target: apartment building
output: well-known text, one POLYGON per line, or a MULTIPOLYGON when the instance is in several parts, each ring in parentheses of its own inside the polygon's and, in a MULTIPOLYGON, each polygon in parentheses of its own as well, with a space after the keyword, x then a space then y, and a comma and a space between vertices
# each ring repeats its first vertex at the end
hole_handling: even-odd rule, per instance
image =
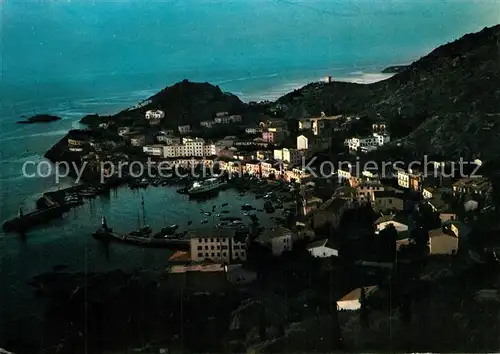
POLYGON ((224 229, 214 229, 212 230, 202 230, 190 231, 188 235, 190 242, 190 248, 191 260, 195 262, 200 261, 208 260, 219 263, 226 264, 234 262, 240 262, 246 260, 246 245, 247 233, 238 230, 224 229))

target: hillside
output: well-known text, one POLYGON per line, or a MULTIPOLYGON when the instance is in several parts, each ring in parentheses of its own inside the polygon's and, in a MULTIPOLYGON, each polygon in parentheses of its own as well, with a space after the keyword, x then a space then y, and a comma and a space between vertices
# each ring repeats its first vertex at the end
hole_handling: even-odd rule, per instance
POLYGON ((488 146, 485 141, 493 141, 500 132, 500 127, 496 124, 490 124, 495 114, 500 113, 500 64, 500 24, 473 34, 468 34, 457 40, 439 47, 426 56, 413 63, 389 79, 368 85, 336 82, 330 83, 313 83, 282 97, 277 101, 284 109, 286 117, 297 118, 309 115, 315 115, 322 110, 331 113, 353 113, 369 117, 380 116, 388 120, 395 135, 401 137, 411 134, 405 144, 412 146, 419 142, 433 142, 428 145, 432 152, 447 154, 449 150, 455 153, 467 151, 474 152, 481 156, 490 157, 500 155, 500 148, 488 146), (466 127, 468 132, 456 135, 462 127, 466 127), (463 124, 458 125, 453 124, 458 117, 463 124))
POLYGON ((143 118, 145 111, 159 109, 165 112, 165 119, 162 125, 166 127, 173 128, 183 124, 187 124, 198 125, 200 121, 212 119, 217 112, 225 111, 231 114, 240 113, 244 110, 246 106, 237 96, 224 92, 217 86, 212 85, 208 83, 196 83, 185 80, 165 88, 156 94, 150 97, 138 106, 127 109, 109 117, 100 117, 96 115, 90 115, 83 118, 80 123, 91 125, 95 125, 104 121, 109 120, 119 123, 122 122, 128 122, 143 118))

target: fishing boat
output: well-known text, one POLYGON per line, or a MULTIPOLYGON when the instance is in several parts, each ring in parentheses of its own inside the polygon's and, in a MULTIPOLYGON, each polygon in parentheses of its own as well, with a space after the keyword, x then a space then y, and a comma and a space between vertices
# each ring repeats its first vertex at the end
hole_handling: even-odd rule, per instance
POLYGON ((247 211, 255 209, 254 207, 249 204, 244 204, 241 208, 242 210, 247 211))
POLYGON ((273 213, 275 211, 275 207, 273 205, 270 201, 266 201, 266 203, 264 205, 264 209, 269 213, 273 213))
POLYGON ((129 235, 137 237, 151 237, 153 232, 151 227, 150 226, 146 224, 145 205, 143 196, 141 196, 142 218, 142 226, 141 224, 139 214, 138 215, 138 228, 135 230, 129 233, 129 235))

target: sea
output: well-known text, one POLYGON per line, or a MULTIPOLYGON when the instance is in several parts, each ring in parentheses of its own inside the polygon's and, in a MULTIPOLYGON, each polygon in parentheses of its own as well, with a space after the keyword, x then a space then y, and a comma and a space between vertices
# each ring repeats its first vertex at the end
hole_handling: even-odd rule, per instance
MULTIPOLYGON (((0 222, 15 216, 20 207, 30 210, 42 192, 57 188, 54 177, 23 178, 22 167, 26 161, 43 161, 43 154, 70 129, 79 128, 78 119, 89 113, 109 114, 133 105, 163 88, 183 79, 216 84, 244 100, 271 100, 308 83, 330 75, 336 80, 368 83, 388 78, 379 72, 386 66, 410 63, 440 45, 499 22, 500 2, 495 0, 155 0, 0 0, 0 222), (17 125, 16 121, 38 113, 54 114, 64 119, 49 124, 17 125)), ((201 221, 199 209, 228 201, 234 205, 245 203, 247 198, 230 191, 222 192, 219 198, 199 204, 191 202, 168 188, 151 188, 141 193, 122 187, 107 198, 98 198, 73 211, 63 218, 28 233, 25 238, 0 232, 0 347, 9 338, 36 337, 43 325, 41 313, 34 310, 35 299, 26 282, 33 276, 50 270, 56 265, 66 265, 68 271, 102 271, 114 269, 163 269, 170 254, 164 250, 144 250, 122 245, 114 245, 108 255, 90 236, 104 214, 114 227, 125 231, 136 226, 141 195, 145 196, 148 221, 157 228, 170 223, 185 224, 188 220, 201 221)), ((71 185, 73 181, 64 178, 59 187, 71 185)))

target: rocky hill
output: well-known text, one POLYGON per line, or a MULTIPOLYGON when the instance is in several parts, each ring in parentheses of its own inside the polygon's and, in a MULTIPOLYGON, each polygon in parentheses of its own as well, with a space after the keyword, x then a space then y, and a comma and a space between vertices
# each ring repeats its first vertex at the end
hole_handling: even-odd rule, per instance
POLYGON ((118 123, 127 123, 135 120, 144 118, 144 113, 148 110, 152 110, 159 109, 165 112, 165 119, 162 125, 172 128, 182 124, 188 124, 197 125, 200 121, 213 119, 217 112, 227 112, 231 114, 240 113, 244 110, 246 106, 237 96, 223 91, 217 86, 212 85, 208 83, 196 83, 184 80, 171 86, 165 88, 156 94, 150 97, 138 105, 120 112, 110 117, 101 117, 97 115, 90 115, 83 118, 80 122, 91 126, 109 120, 118 123))
POLYGON ((295 118, 317 114, 322 111, 330 113, 351 113, 374 118, 380 116, 388 120, 395 135, 401 138, 409 137, 401 141, 411 147, 423 142, 433 152, 447 155, 467 152, 488 158, 500 155, 500 147, 488 146, 488 142, 496 138, 500 133, 500 127, 495 122, 495 118, 500 109, 500 24, 473 34, 468 34, 457 40, 439 47, 426 56, 413 63, 389 79, 368 85, 336 82, 330 83, 313 83, 282 97, 277 101, 284 109, 286 117, 295 118))

